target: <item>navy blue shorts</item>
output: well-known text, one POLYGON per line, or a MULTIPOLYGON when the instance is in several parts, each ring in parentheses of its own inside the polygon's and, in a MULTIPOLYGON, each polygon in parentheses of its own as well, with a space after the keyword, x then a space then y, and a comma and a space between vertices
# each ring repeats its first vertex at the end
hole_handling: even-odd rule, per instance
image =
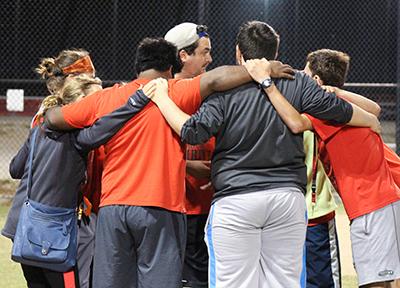
POLYGON ((187 215, 187 238, 183 272, 183 279, 184 287, 201 288, 208 288, 208 250, 204 238, 204 230, 208 215, 187 215))
POLYGON ((307 228, 306 241, 306 258, 307 280, 307 288, 334 288, 341 287, 341 279, 340 262, 338 241, 334 218, 328 222, 319 224, 315 226, 310 226, 307 228))

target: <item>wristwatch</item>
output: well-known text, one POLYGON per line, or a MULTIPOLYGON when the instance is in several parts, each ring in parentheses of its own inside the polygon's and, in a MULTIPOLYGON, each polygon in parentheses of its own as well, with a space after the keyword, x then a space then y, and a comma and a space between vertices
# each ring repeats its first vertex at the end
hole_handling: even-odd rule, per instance
POLYGON ((266 78, 260 83, 261 87, 265 89, 269 88, 272 84, 272 81, 270 77, 269 77, 267 78, 266 78))

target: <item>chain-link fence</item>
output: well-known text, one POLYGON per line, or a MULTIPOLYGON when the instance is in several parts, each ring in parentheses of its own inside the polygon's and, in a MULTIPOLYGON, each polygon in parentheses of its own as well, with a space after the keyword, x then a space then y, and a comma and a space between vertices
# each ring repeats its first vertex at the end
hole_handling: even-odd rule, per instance
POLYGON ((400 129, 399 108, 396 99, 397 85, 400 81, 400 58, 397 45, 400 38, 398 10, 400 5, 398 0, 375 1, 283 0, 221 0, 217 1, 199 0, 157 1, 153 0, 127 1, 110 0, 90 1, 64 0, 3 0, 0 5, 0 31, 1 35, 0 56, 0 176, 8 186, 8 163, 26 138, 31 117, 36 111, 42 97, 48 94, 44 84, 33 71, 42 57, 55 56, 59 51, 69 48, 84 48, 90 52, 98 75, 106 84, 131 79, 135 76, 133 67, 135 48, 139 41, 147 36, 162 36, 173 26, 185 21, 208 25, 211 38, 213 59, 211 68, 224 64, 234 64, 235 54, 235 39, 238 28, 243 22, 250 20, 265 21, 275 28, 281 37, 279 60, 302 70, 307 53, 317 49, 328 48, 346 51, 352 58, 347 88, 377 101, 382 107, 383 139, 394 146, 396 142, 396 127, 400 129), (11 91, 17 88, 24 91, 11 91))

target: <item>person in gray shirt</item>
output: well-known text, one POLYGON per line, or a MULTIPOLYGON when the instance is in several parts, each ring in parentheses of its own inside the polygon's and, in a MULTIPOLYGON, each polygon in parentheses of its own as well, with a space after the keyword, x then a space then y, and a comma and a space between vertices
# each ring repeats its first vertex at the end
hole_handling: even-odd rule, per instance
MULTIPOLYGON (((167 87, 161 92, 156 92, 152 99, 159 108, 170 125, 180 136, 182 141, 191 144, 198 144, 207 141, 211 136, 216 136, 216 147, 212 160, 212 182, 215 188, 213 203, 206 228, 206 237, 210 260, 209 287, 304 287, 305 275, 303 269, 304 257, 303 252, 307 220, 304 196, 306 181, 302 134, 293 134, 283 122, 264 93, 282 93, 297 110, 334 123, 367 126, 379 125, 376 117, 338 98, 332 93, 326 93, 310 78, 302 72, 296 72, 294 80, 270 79, 270 63, 264 59, 246 66, 253 77, 258 83, 249 83, 226 92, 210 96, 195 114, 190 117, 178 109, 167 95, 167 87)), ((273 61, 277 56, 279 37, 272 27, 263 22, 251 21, 242 25, 237 36, 236 59, 239 64, 244 64, 245 60, 266 58, 273 61)))

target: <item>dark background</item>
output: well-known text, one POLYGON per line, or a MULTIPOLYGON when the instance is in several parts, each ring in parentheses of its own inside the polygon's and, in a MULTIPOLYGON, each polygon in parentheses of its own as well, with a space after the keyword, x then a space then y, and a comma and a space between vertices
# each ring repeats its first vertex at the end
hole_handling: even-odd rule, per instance
POLYGON ((397 44, 400 37, 398 12, 400 4, 400 0, 360 1, 336 0, 217 0, 190 0, 168 1, 143 0, 135 1, 106 0, 1 0, 0 8, 0 111, 4 105, 3 97, 8 89, 23 89, 26 97, 37 96, 42 97, 48 94, 45 85, 33 71, 43 57, 56 56, 61 50, 69 48, 84 48, 90 52, 98 75, 106 86, 119 81, 128 81, 135 77, 134 64, 135 49, 139 41, 147 36, 162 36, 175 25, 186 21, 207 25, 211 36, 213 61, 210 68, 225 64, 234 64, 234 50, 236 33, 243 22, 250 20, 260 20, 269 23, 281 35, 281 42, 279 59, 299 69, 303 69, 306 56, 311 51, 323 48, 342 50, 351 56, 351 67, 346 86, 349 90, 360 93, 378 102, 383 109, 379 119, 397 124, 384 129, 395 137, 394 129, 398 128, 396 142, 400 144, 400 106, 397 102, 397 85, 400 81, 400 55, 397 44))
MULTIPOLYGON (((211 37, 214 61, 211 68, 223 64, 234 64, 234 53, 235 37, 240 24, 249 20, 262 20, 274 27, 281 36, 280 59, 297 68, 303 68, 307 53, 320 48, 331 48, 345 51, 352 57, 351 68, 347 82, 378 83, 396 83, 397 7, 397 0, 376 1, 282 0, 262 1, 258 0, 202 1, 127 1, 25 0, 3 1, 0 5, 1 36, 0 67, 0 79, 38 79, 33 70, 39 62, 41 57, 54 56, 60 51, 67 48, 84 48, 90 51, 99 76, 104 80, 128 80, 134 77, 133 67, 135 47, 141 39, 147 36, 162 36, 173 26, 185 21, 208 25, 211 37)), ((31 84, 23 88, 28 89, 26 95, 41 95, 47 91, 32 89, 31 84)))

